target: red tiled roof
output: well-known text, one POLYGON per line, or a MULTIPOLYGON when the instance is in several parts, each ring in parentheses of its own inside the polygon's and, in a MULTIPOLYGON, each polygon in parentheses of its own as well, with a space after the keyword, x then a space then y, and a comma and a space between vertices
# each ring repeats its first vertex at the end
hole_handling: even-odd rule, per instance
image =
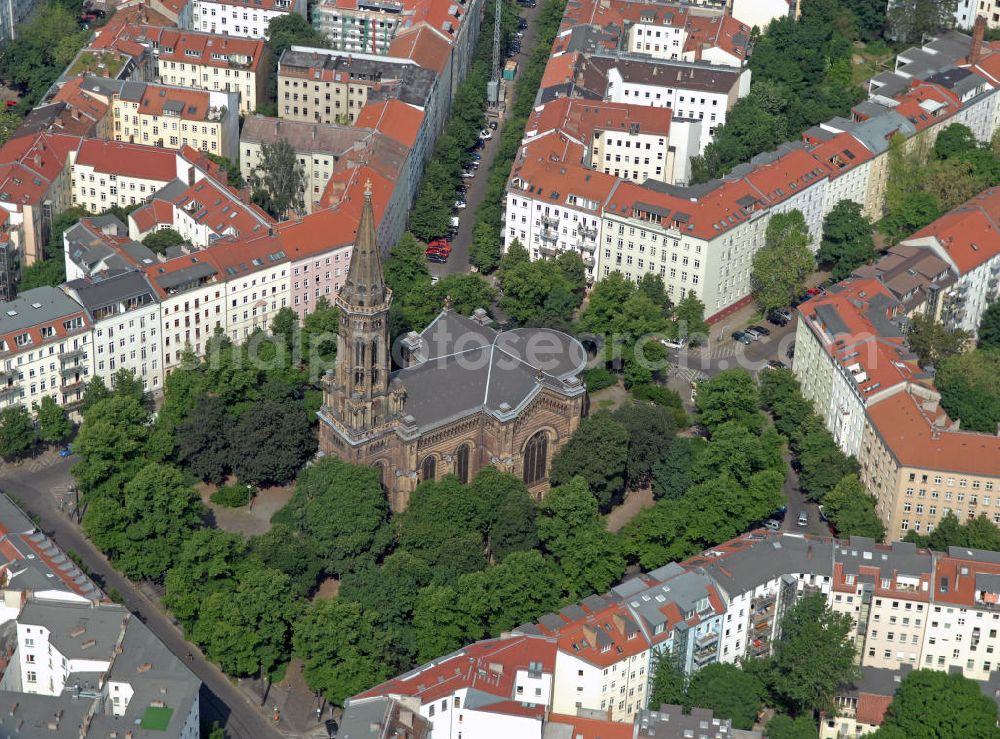
POLYGON ((885 714, 894 697, 892 696, 884 696, 865 693, 859 693, 856 711, 856 720, 861 723, 877 726, 882 724, 885 714))
POLYGON ((924 238, 934 237, 961 274, 966 274, 985 262, 1000 254, 1000 188, 995 187, 980 193, 901 242, 905 244, 924 238))
POLYGON ((868 407, 868 414, 876 431, 890 449, 900 465, 926 469, 962 472, 969 474, 1000 477, 1000 438, 994 435, 950 430, 946 427, 935 429, 930 418, 923 412, 916 398, 906 391, 896 393, 868 407))
POLYGON ((52 183, 62 172, 70 152, 79 148, 84 140, 77 136, 45 133, 34 134, 10 139, 0 150, 0 202, 13 203, 19 210, 22 205, 40 202, 52 183))
POLYGON ((210 95, 208 91, 191 88, 168 87, 149 84, 144 87, 142 98, 138 101, 138 114, 160 116, 164 115, 166 103, 180 103, 182 107, 179 117, 186 120, 202 121, 207 120, 210 109, 210 95))
POLYGON ((381 102, 366 104, 357 118, 354 125, 358 128, 373 128, 409 147, 413 147, 417 139, 424 120, 424 111, 417 107, 400 101, 396 99, 391 99, 381 102))
POLYGON ((149 202, 141 206, 129 214, 129 219, 134 222, 139 232, 144 234, 161 224, 174 224, 174 213, 172 204, 155 198, 149 202))
POLYGON ((409 29, 403 29, 398 31, 389 47, 388 56, 411 59, 422 67, 435 70, 440 76, 448 66, 451 53, 450 43, 443 33, 426 25, 421 24, 409 29))
POLYGON ((632 739, 634 727, 632 723, 613 722, 609 720, 605 720, 552 713, 548 718, 548 723, 570 726, 572 730, 569 735, 576 739, 632 739))
MULTIPOLYGON (((158 58, 163 62, 169 61, 196 64, 256 72, 265 51, 264 40, 178 30, 172 27, 163 27, 147 22, 109 24, 100 30, 92 48, 119 48, 122 43, 152 44, 158 51, 158 58), (247 66, 232 66, 228 60, 232 57, 244 57, 250 60, 247 66)), ((173 26, 168 20, 163 26, 173 26)))
POLYGON ((113 173, 121 177, 129 177, 168 182, 178 177, 178 156, 176 151, 128 143, 88 139, 81 144, 76 160, 76 165, 91 166, 97 171, 113 173))
POLYGON ((668 110, 646 106, 565 98, 559 98, 535 109, 527 122, 525 130, 528 137, 556 129, 560 129, 588 145, 595 131, 619 131, 625 133, 631 132, 634 125, 641 134, 657 134, 665 136, 669 134, 671 115, 668 110))
POLYGON ((542 671, 550 674, 554 671, 556 647, 551 639, 533 636, 517 636, 508 638, 489 639, 473 643, 444 658, 417 668, 402 676, 394 678, 356 696, 362 698, 387 695, 398 696, 410 696, 419 699, 423 705, 463 689, 471 689, 500 698, 500 703, 510 700, 514 694, 514 684, 518 670, 528 670, 531 663, 540 663, 542 671), (502 666, 501 672, 496 671, 494 665, 502 666))

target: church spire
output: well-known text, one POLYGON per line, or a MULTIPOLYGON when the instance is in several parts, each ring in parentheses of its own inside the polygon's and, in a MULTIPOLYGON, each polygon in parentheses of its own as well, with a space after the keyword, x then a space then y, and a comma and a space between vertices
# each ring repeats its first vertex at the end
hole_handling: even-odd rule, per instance
POLYGON ((364 194, 365 200, 346 281, 341 291, 341 298, 350 305, 369 308, 382 305, 386 298, 386 287, 384 281, 379 250, 376 239, 374 215, 371 201, 372 195, 370 179, 366 181, 364 194))

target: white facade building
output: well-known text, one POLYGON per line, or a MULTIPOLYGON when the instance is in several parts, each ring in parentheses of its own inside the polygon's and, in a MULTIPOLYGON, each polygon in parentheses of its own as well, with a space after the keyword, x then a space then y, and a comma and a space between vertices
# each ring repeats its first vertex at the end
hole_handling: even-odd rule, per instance
POLYGON ((306 17, 306 0, 264 0, 264 2, 244 2, 240 0, 192 0, 192 28, 187 30, 249 38, 266 38, 268 26, 272 19, 295 13, 306 17))

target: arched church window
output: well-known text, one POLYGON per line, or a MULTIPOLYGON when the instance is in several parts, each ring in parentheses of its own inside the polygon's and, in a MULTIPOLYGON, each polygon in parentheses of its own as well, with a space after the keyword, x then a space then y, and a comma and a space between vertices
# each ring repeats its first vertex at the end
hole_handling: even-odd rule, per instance
POLYGON ((524 482, 530 486, 544 479, 546 475, 548 437, 544 431, 539 431, 530 438, 526 444, 524 454, 523 477, 524 482))
POLYGON ((470 445, 464 443, 458 450, 456 454, 456 473, 458 478, 461 483, 466 484, 469 482, 470 445))
POLYGON ((427 456, 424 460, 421 466, 421 481, 436 480, 436 458, 433 456, 427 456))

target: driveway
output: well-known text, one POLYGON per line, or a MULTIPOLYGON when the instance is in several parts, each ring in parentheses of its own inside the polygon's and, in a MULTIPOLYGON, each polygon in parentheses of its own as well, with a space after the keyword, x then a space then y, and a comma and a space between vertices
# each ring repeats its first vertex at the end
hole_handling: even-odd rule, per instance
POLYGON ((160 640, 202 680, 201 714, 204 721, 220 721, 232 739, 264 739, 281 736, 270 722, 262 716, 244 693, 234 685, 218 668, 203 657, 197 647, 187 642, 179 629, 161 608, 158 602, 116 571, 73 522, 59 510, 57 495, 72 488, 73 480, 69 471, 77 457, 62 459, 50 454, 38 461, 30 460, 19 465, 0 465, 0 490, 17 498, 28 514, 40 522, 43 529, 65 550, 72 550, 80 556, 93 575, 104 583, 105 590, 116 589, 123 597, 123 604, 141 619, 160 640))
MULTIPOLYGON (((504 127, 511 115, 511 104, 504 108, 503 118, 497 119, 498 129, 493 132, 493 136, 480 151, 481 157, 480 166, 475 177, 463 180, 469 188, 465 194, 467 208, 454 212, 460 219, 459 228, 452 241, 452 251, 447 262, 443 264, 430 263, 428 266, 432 274, 440 277, 452 274, 470 272, 469 254, 476 211, 484 199, 490 172, 499 147, 499 139, 504 127)), ((520 79, 523 68, 537 42, 537 19, 540 9, 540 5, 534 8, 519 8, 519 14, 528 21, 528 26, 521 41, 521 52, 514 57, 518 64, 516 79, 520 79)), ((492 43, 492 28, 482 28, 482 43, 492 43)), ((507 89, 512 92, 514 85, 509 85, 507 89)), ((502 59, 502 64, 507 60, 502 59)))

